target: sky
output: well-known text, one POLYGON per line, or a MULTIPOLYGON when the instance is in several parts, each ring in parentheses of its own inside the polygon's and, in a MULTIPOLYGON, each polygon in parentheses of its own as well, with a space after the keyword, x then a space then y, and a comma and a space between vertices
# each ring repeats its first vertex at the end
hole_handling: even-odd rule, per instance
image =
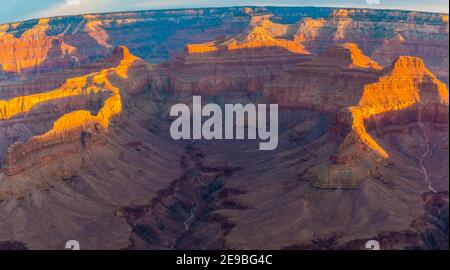
POLYGON ((3 0, 0 4, 0 23, 13 22, 37 18, 64 15, 71 15, 89 13, 155 9, 184 8, 209 7, 232 6, 265 6, 269 5, 274 6, 317 6, 340 7, 374 8, 387 9, 399 9, 449 13, 449 4, 448 0, 333 0, 260 0, 262 1, 254 0, 41 0, 37 1, 33 0, 3 0))

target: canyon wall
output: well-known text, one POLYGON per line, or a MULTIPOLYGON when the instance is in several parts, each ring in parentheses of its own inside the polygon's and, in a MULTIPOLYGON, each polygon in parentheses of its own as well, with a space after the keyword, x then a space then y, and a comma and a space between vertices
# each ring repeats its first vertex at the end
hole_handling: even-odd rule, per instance
POLYGON ((58 17, 0 25, 0 246, 23 246, 31 248, 63 248, 67 239, 79 239, 85 249, 187 249, 191 248, 236 249, 362 248, 367 239, 382 239, 385 248, 440 248, 445 237, 439 228, 448 223, 448 154, 448 15, 432 13, 353 9, 250 7, 129 12, 58 17), (191 103, 193 94, 201 94, 204 101, 222 103, 279 103, 279 145, 274 151, 259 151, 256 140, 197 140, 175 141, 170 136, 170 107, 176 103, 191 103), (430 244, 422 239, 431 229, 430 244))
POLYGON ((42 158, 39 153, 59 145, 69 145, 75 142, 75 149, 85 146, 85 138, 90 137, 98 137, 107 130, 113 118, 121 114, 123 109, 122 97, 144 91, 147 84, 146 78, 147 64, 143 61, 130 53, 126 47, 118 47, 110 58, 119 63, 116 66, 83 76, 68 79, 62 86, 51 91, 27 96, 23 96, 4 101, 0 99, 0 120, 8 120, 17 115, 25 115, 31 110, 41 104, 60 101, 65 98, 80 96, 88 97, 104 91, 110 93, 95 116, 89 110, 78 110, 66 113, 55 121, 52 128, 43 134, 35 136, 24 142, 16 142, 9 148, 4 158, 3 171, 8 175, 13 175, 22 172, 27 168, 38 165, 42 162, 61 157, 55 154, 47 153, 42 158))
MULTIPOLYGON (((433 13, 398 11, 381 11, 358 9, 254 7, 255 8, 225 8, 129 12, 59 17, 0 25, 0 46, 2 54, 0 66, 4 73, 31 72, 52 70, 83 65, 109 54, 113 47, 125 45, 137 56, 149 62, 156 63, 170 59, 183 51, 188 44, 197 44, 232 36, 238 35, 250 27, 255 27, 254 35, 267 31, 280 42, 294 51, 308 51, 316 55, 321 53, 331 45, 348 42, 355 43, 369 56, 382 65, 388 65, 400 55, 408 55, 420 57, 425 60, 426 65, 444 82, 448 83, 448 15, 433 13)), ((193 45, 187 47, 189 51, 215 50, 214 45, 201 47, 193 45)), ((240 43, 240 47, 253 47, 252 43, 240 43)), ((230 43, 229 48, 236 47, 236 44, 230 43)))

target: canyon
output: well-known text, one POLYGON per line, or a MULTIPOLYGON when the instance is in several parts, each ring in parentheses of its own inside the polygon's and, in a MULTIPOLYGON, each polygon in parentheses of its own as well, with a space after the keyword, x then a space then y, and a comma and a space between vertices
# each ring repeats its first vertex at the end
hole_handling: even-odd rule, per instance
POLYGON ((364 249, 367 240, 378 240, 383 249, 448 249, 448 126, 449 122, 448 61, 448 14, 399 11, 330 8, 234 7, 224 8, 126 12, 55 17, 0 25, 0 249, 63 249, 67 240, 76 239, 83 249, 364 249), (173 105, 181 103, 193 106, 192 95, 199 95, 204 103, 214 103, 223 109, 228 104, 279 104, 278 147, 271 151, 259 151, 257 140, 174 140, 170 135, 170 126, 174 119, 170 112, 173 105))

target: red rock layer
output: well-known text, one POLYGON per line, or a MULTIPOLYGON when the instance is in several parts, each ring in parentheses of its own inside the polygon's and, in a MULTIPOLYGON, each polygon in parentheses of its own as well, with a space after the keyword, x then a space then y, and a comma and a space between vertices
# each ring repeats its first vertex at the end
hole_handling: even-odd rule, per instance
MULTIPOLYGON (((224 36, 233 36, 243 32, 249 25, 253 29, 263 28, 274 40, 265 40, 269 44, 286 47, 295 51, 305 50, 318 55, 331 45, 348 42, 356 43, 364 52, 382 65, 388 65, 399 55, 411 55, 421 57, 432 71, 442 80, 448 83, 448 14, 356 9, 326 9, 265 8, 261 7, 251 11, 241 8, 132 12, 50 18, 45 32, 32 21, 20 23, 0 25, 0 36, 7 37, 0 40, 1 51, 7 53, 4 70, 25 70, 48 70, 53 71, 61 67, 84 65, 108 54, 111 47, 123 44, 130 48, 142 58, 151 62, 158 62, 169 59, 184 49, 187 44, 203 44, 203 46, 188 46, 193 52, 214 51, 218 48, 216 43, 204 44, 205 41, 217 39, 224 36), (40 35, 32 34, 37 40, 32 42, 23 38, 39 28, 40 35), (41 48, 54 47, 48 53, 47 50, 37 51, 25 44, 37 45, 41 48), (204 19, 200 25, 197 20, 200 15, 204 19), (55 39, 55 45, 50 44, 51 39, 55 39), (14 52, 14 45, 21 49, 14 52), (275 19, 284 23, 274 23, 275 19), (405 25, 411 26, 406 29, 405 25)), ((256 46, 251 43, 238 44, 236 46, 256 46)))
POLYGON ((364 121, 377 114, 397 111, 405 109, 418 103, 425 104, 434 103, 448 105, 449 94, 446 85, 435 77, 425 66, 422 60, 418 58, 404 56, 397 59, 389 70, 387 75, 381 77, 377 83, 366 85, 358 106, 350 107, 353 117, 353 130, 364 143, 386 159, 389 155, 366 131, 364 121))
MULTIPOLYGON (((64 85, 59 88, 49 92, 37 94, 29 96, 19 97, 6 101, 0 101, 1 119, 8 119, 20 113, 28 112, 32 108, 42 103, 60 99, 66 97, 84 95, 106 91, 111 93, 110 97, 106 100, 97 115, 92 115, 91 112, 84 110, 75 111, 64 115, 55 122, 51 130, 41 135, 33 137, 29 141, 22 143, 17 143, 9 148, 5 158, 5 174, 10 175, 19 173, 30 166, 34 166, 36 163, 43 162, 52 156, 46 156, 37 160, 33 159, 33 154, 41 150, 58 145, 76 142, 79 143, 83 141, 80 137, 84 134, 96 134, 106 132, 109 126, 111 120, 122 112, 122 96, 128 93, 120 90, 122 87, 133 90, 133 85, 144 86, 146 82, 137 82, 142 78, 138 73, 135 77, 131 71, 134 66, 146 66, 144 62, 130 53, 126 47, 121 47, 116 50, 115 55, 120 58, 120 62, 117 66, 83 76, 69 79, 64 85), (128 80, 137 80, 129 84, 128 80)), ((139 73, 145 72, 141 70, 139 73)))
POLYGON ((266 85, 264 89, 264 97, 270 102, 276 103, 282 106, 297 106, 312 107, 322 110, 332 111, 335 112, 357 103, 362 95, 362 90, 365 85, 376 81, 380 73, 381 66, 363 54, 355 44, 344 44, 331 47, 324 53, 310 61, 300 63, 290 71, 280 75, 266 85))
POLYGON ((53 60, 57 58, 64 62, 69 62, 70 60, 67 55, 73 54, 76 48, 67 44, 60 38, 55 36, 51 37, 46 35, 46 32, 49 28, 49 19, 41 19, 34 27, 26 31, 18 37, 16 37, 12 34, 0 31, 0 71, 9 72, 21 72, 24 70, 31 69, 43 65, 49 65, 48 61, 50 57, 50 55, 53 60))
MULTIPOLYGON (((234 38, 216 41, 213 41, 201 44, 189 44, 185 47, 188 54, 213 52, 221 50, 226 50, 230 51, 235 50, 257 48, 265 48, 269 47, 283 48, 291 52, 299 54, 310 54, 300 42, 274 37, 273 35, 279 35, 278 31, 283 31, 283 29, 277 31, 277 26, 268 20, 268 17, 263 16, 261 17, 253 17, 250 25, 250 29, 246 32, 234 38), (273 34, 268 31, 271 29, 273 34)), ((288 31, 285 28, 284 31, 288 31)))
POLYGON ((448 83, 448 45, 448 15, 436 14, 424 14, 389 11, 373 11, 354 9, 339 9, 329 16, 315 19, 307 18, 299 22, 298 30, 295 36, 295 40, 302 43, 308 50, 315 54, 322 52, 331 45, 346 42, 356 43, 365 53, 383 65, 388 65, 396 58, 403 55, 410 55, 422 58, 432 71, 442 80, 448 83), (405 30, 404 25, 411 25, 420 20, 425 20, 433 19, 427 24, 405 30))
POLYGON ((341 66, 346 66, 350 68, 354 68, 371 69, 380 70, 384 68, 382 66, 363 53, 355 43, 344 43, 344 44, 333 47, 325 51, 326 52, 320 56, 319 61, 328 62, 329 64, 333 64, 341 66))

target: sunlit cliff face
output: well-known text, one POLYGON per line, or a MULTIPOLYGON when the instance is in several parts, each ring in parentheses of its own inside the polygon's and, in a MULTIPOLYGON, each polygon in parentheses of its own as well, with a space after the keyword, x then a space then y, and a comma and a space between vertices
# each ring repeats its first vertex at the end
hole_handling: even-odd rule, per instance
POLYGON ((377 83, 366 85, 362 96, 359 105, 350 108, 353 116, 353 124, 352 128, 364 143, 384 158, 390 157, 389 155, 367 132, 364 125, 364 121, 375 115, 393 111, 398 111, 412 106, 416 104, 425 104, 433 102, 448 105, 449 101, 449 93, 445 84, 437 79, 426 67, 421 58, 402 56, 397 59, 389 70, 388 74, 380 78, 377 83), (428 92, 420 91, 424 84, 428 92))
POLYGON ((6 72, 19 72, 42 65, 45 61, 49 59, 49 55, 52 51, 59 53, 61 58, 72 53, 77 49, 61 41, 60 38, 56 36, 47 36, 46 32, 49 28, 49 19, 41 19, 34 27, 26 31, 18 37, 14 36, 14 34, 3 32, 7 29, 0 29, 0 67, 6 72))
POLYGON ((448 196, 448 132, 448 69, 448 24, 442 23, 442 15, 395 11, 276 8, 259 8, 242 10, 238 8, 174 11, 148 11, 61 17, 0 26, 0 48, 0 250, 4 245, 1 239, 20 241, 29 249, 63 249, 67 239, 79 239, 83 249, 173 249, 206 248, 345 249, 362 248, 367 239, 381 238, 385 249, 423 246, 419 239, 430 231, 424 225, 425 215, 433 218, 435 209, 423 210, 430 201, 446 206, 448 196), (275 151, 259 151, 253 140, 174 140, 170 135, 170 108, 177 103, 190 104, 193 95, 202 95, 202 104, 279 104, 279 144, 275 151), (41 57, 31 45, 46 46, 48 37, 54 39, 44 61, 34 61, 41 57), (15 58, 2 57, 2 53, 11 53, 12 44, 22 44, 15 58), (75 52, 61 52, 62 40, 76 48, 75 52), (28 30, 43 43, 27 43, 28 30), (1 73, 1 65, 7 62, 14 68, 1 73), (66 56, 77 61, 66 65, 66 56), (27 62, 40 63, 25 68, 27 62))
MULTIPOLYGON (((359 139, 372 150, 383 158, 388 158, 389 154, 370 136, 366 130, 364 122, 375 115, 402 110, 419 103, 426 104, 431 102, 448 105, 448 90, 445 84, 437 79, 435 75, 426 68, 422 59, 415 57, 402 56, 395 60, 391 67, 386 69, 381 65, 363 53, 355 43, 344 43, 327 50, 317 60, 327 65, 333 63, 337 66, 360 69, 381 71, 385 70, 383 75, 378 82, 364 86, 361 97, 358 104, 348 104, 353 118, 352 129, 359 139), (431 93, 426 93, 422 89, 426 89, 431 93)), ((270 16, 252 18, 250 29, 246 33, 230 39, 220 41, 212 41, 200 44, 189 44, 186 48, 187 53, 192 55, 219 51, 228 51, 268 47, 276 47, 300 54, 310 54, 300 42, 317 38, 317 31, 324 26, 325 22, 320 20, 304 20, 300 26, 300 30, 295 36, 293 41, 277 38, 270 34, 270 28, 282 28, 270 22, 270 16)), ((338 10, 333 15, 337 29, 332 40, 339 40, 343 38, 348 23, 352 21, 347 10, 338 10)), ((310 103, 316 102, 311 99, 310 103)))
POLYGON ((244 49, 267 48, 273 47, 285 49, 293 53, 302 54, 310 54, 301 43, 281 38, 273 37, 269 32, 268 28, 273 27, 268 18, 262 18, 261 21, 253 22, 250 28, 246 33, 230 39, 221 41, 215 41, 199 44, 189 44, 186 48, 187 52, 191 54, 196 53, 202 53, 213 52, 223 50, 231 51, 244 49))
POLYGON ((380 70, 384 67, 374 61, 369 57, 364 54, 358 47, 356 44, 352 43, 346 43, 342 46, 350 51, 351 62, 355 67, 368 69, 371 68, 376 70, 380 70))
POLYGON ((112 76, 118 76, 123 79, 128 78, 128 69, 138 58, 132 55, 125 46, 118 49, 123 57, 118 66, 79 77, 68 79, 66 83, 59 88, 49 92, 26 96, 19 97, 6 101, 0 101, 0 120, 8 119, 18 114, 28 112, 34 107, 43 103, 67 97, 94 94, 100 92, 110 92, 110 96, 104 103, 97 115, 92 115, 90 111, 84 110, 80 110, 65 114, 54 122, 53 128, 47 132, 41 135, 33 137, 29 141, 22 143, 17 143, 10 147, 7 153, 15 153, 13 161, 11 155, 6 155, 6 162, 12 164, 17 157, 17 152, 23 155, 43 146, 49 144, 54 144, 61 143, 72 132, 79 133, 80 130, 96 130, 100 129, 107 130, 112 118, 118 115, 122 112, 122 101, 120 89, 112 83, 109 78, 112 76))
MULTIPOLYGON (((68 79, 64 85, 59 88, 49 92, 42 93, 26 96, 17 97, 9 100, 0 100, 0 120, 4 120, 9 119, 20 113, 25 113, 30 111, 35 106, 50 101, 72 96, 86 95, 103 91, 110 91, 114 95, 109 99, 117 101, 112 103, 107 101, 103 109, 113 112, 121 112, 120 92, 119 89, 112 85, 108 79, 108 75, 114 73, 123 78, 128 78, 128 70, 130 66, 138 58, 130 54, 127 48, 123 47, 119 47, 123 52, 123 58, 118 66, 98 72, 79 77, 68 79)), ((107 128, 109 121, 107 121, 110 116, 104 115, 103 120, 99 121, 103 127, 107 128)))
MULTIPOLYGON (((0 120, 10 119, 18 114, 28 112, 37 105, 50 101, 66 97, 77 96, 107 91, 112 93, 96 116, 87 111, 77 111, 64 115, 54 123, 53 129, 32 140, 44 140, 66 130, 82 127, 100 127, 107 130, 111 118, 122 111, 120 90, 108 80, 108 76, 114 74, 124 79, 128 79, 128 69, 137 58, 129 53, 125 47, 120 47, 123 52, 123 58, 118 66, 84 76, 68 79, 64 85, 52 91, 28 96, 23 96, 0 102, 0 120)), ((367 132, 364 126, 364 121, 375 115, 386 112, 404 109, 420 102, 426 102, 426 95, 420 93, 419 86, 427 80, 435 85, 440 98, 439 103, 448 103, 448 91, 444 83, 440 82, 424 65, 420 59, 408 57, 400 57, 391 68, 389 74, 383 77, 376 83, 365 86, 359 104, 350 107, 353 118, 353 130, 364 143, 383 157, 388 158, 388 154, 367 132)), ((318 29, 323 28, 325 21, 305 19, 300 25, 298 32, 293 37, 293 41, 279 37, 287 35, 289 28, 285 25, 273 23, 268 16, 253 16, 249 23, 249 27, 244 33, 228 39, 217 40, 199 44, 187 44, 186 49, 188 54, 199 54, 224 50, 228 51, 263 48, 280 48, 293 53, 303 55, 310 54, 300 41, 305 41, 316 38, 318 29)), ((367 56, 353 43, 345 43, 339 46, 344 50, 345 59, 339 59, 335 61, 348 61, 349 67, 363 69, 383 70, 382 66, 367 56)), ((2 34, 1 38, 11 39, 17 43, 32 40, 47 40, 45 33, 49 26, 48 19, 43 19, 31 29, 24 32, 19 39, 9 34, 2 34)), ((338 10, 333 14, 334 22, 338 26, 335 32, 335 40, 339 40, 339 35, 344 35, 345 24, 352 21, 347 10, 338 10)), ((99 21, 90 21, 85 27, 94 39, 105 47, 111 47, 106 42, 108 35, 102 31, 99 21)), ((19 71, 28 65, 10 67, 5 61, 2 69, 19 71)), ((333 61, 333 55, 325 55, 323 61, 333 61)), ((38 59, 46 59, 45 51, 38 59)), ((41 61, 37 60, 32 65, 38 65, 41 61)), ((37 59, 31 56, 23 59, 37 59)))

